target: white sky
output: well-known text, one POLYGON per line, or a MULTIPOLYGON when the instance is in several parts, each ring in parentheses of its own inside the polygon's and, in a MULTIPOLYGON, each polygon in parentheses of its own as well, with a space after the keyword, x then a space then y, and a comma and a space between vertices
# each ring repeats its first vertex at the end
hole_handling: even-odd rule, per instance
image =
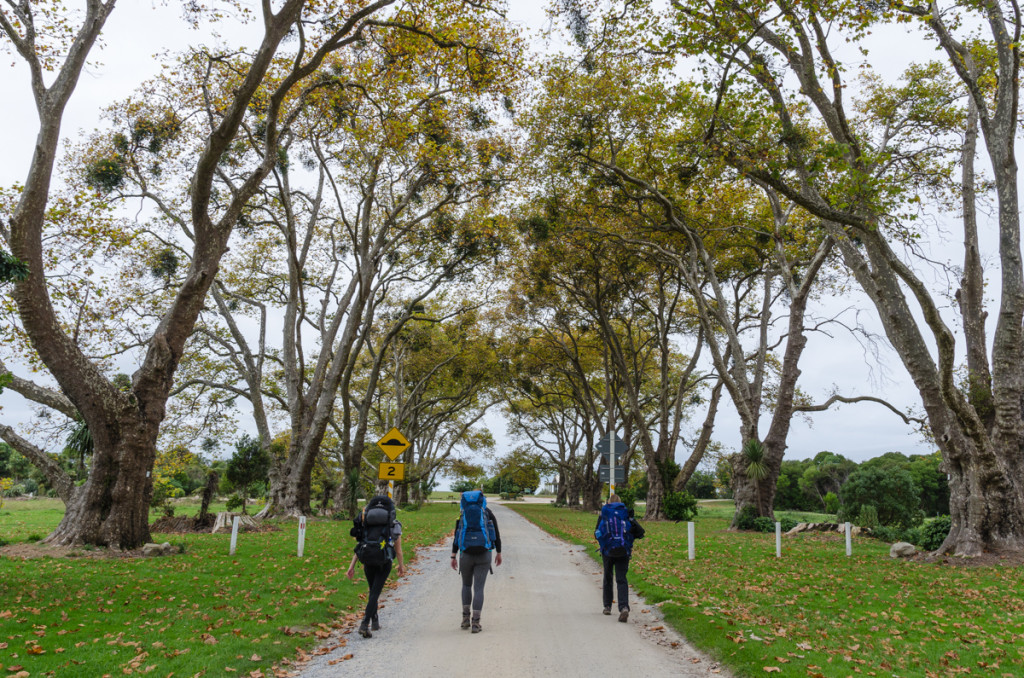
MULTIPOLYGON (((77 138, 99 126, 102 107, 131 93, 136 86, 157 73, 159 52, 182 49, 187 43, 213 42, 209 33, 187 30, 180 18, 180 3, 166 5, 158 0, 123 0, 117 7, 104 32, 105 48, 92 59, 96 63, 86 70, 67 110, 63 131, 65 138, 77 138)), ((876 404, 847 405, 827 413, 814 414, 812 419, 796 418, 791 429, 787 459, 803 459, 827 449, 859 461, 887 452, 924 453, 933 451, 894 415, 876 404)), ((832 338, 812 334, 801 364, 800 388, 817 401, 825 400, 835 384, 843 395, 873 395, 885 398, 901 409, 919 404, 918 397, 896 355, 885 350, 886 367, 869 366, 863 348, 847 334, 837 331, 832 338)), ((0 185, 23 181, 31 154, 37 126, 25 70, 12 65, 13 57, 0 63, 0 91, 6 93, 0 111, 0 129, 4 129, 0 150, 0 185)), ((904 40, 898 33, 878 38, 872 61, 878 63, 903 64, 911 58, 931 58, 920 51, 921 42, 904 40)), ((511 0, 511 19, 536 32, 546 24, 543 0, 511 0)), ((716 438, 732 448, 739 447, 738 418, 729 405, 723 405, 716 427, 716 438)), ((32 415, 22 398, 9 391, 0 396, 0 418, 14 426, 32 415)), ((880 331, 874 312, 864 300, 853 297, 827 303, 825 309, 854 305, 863 310, 860 317, 876 332, 880 331)), ((487 419, 499 440, 499 454, 513 445, 505 439, 498 417, 491 415, 487 419)), ((935 241, 937 259, 944 260, 943 243, 935 241)), ((769 413, 763 421, 762 431, 767 428, 769 413)), ((703 415, 696 415, 695 426, 703 415)))

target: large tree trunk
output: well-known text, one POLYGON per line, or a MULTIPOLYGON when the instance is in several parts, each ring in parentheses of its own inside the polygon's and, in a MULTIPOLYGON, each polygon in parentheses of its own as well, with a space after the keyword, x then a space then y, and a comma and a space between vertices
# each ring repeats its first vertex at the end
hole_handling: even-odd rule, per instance
POLYGON ((155 457, 155 429, 150 440, 136 440, 134 449, 128 447, 128 441, 122 441, 120 449, 98 448, 94 450, 90 474, 85 484, 76 490, 59 525, 43 542, 54 545, 68 546, 86 543, 121 549, 132 549, 151 541, 149 525, 149 510, 152 493, 152 481, 150 474, 155 457))
POLYGON ((949 476, 951 530, 938 552, 975 557, 987 551, 1024 551, 1024 471, 1019 450, 1013 450, 1008 454, 998 454, 993 450, 970 449, 963 452, 950 452, 944 467, 949 476))
POLYGON ((602 504, 601 493, 604 485, 599 480, 597 474, 589 472, 583 476, 581 489, 582 499, 582 509, 588 511, 595 511, 599 510, 602 504))
POLYGON ((280 464, 277 476, 271 487, 271 495, 264 510, 259 513, 257 517, 262 518, 270 516, 281 517, 298 517, 312 515, 311 500, 311 482, 312 472, 316 459, 316 454, 310 451, 307 446, 296 445, 293 438, 292 448, 287 458, 280 464))

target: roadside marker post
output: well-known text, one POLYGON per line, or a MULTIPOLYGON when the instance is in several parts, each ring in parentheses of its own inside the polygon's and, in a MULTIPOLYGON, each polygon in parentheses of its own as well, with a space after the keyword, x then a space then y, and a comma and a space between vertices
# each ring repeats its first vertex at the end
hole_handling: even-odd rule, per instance
POLYGON ((234 556, 236 551, 237 541, 240 522, 240 516, 234 516, 230 544, 230 550, 229 555, 234 556))
MULTIPOLYGON (((410 447, 411 443, 406 438, 395 426, 390 431, 383 436, 377 443, 387 458, 393 462, 410 447)), ((388 479, 388 497, 393 499, 394 485, 394 480, 381 474, 385 473, 385 464, 381 464, 379 468, 379 479, 388 479)), ((391 470, 392 477, 394 477, 396 472, 401 470, 401 474, 400 478, 404 476, 404 464, 388 464, 391 470)))
POLYGON ((845 522, 845 537, 846 553, 847 557, 852 556, 851 526, 851 522, 845 522))
POLYGON ((306 531, 306 517, 301 515, 299 519, 298 538, 297 557, 302 558, 304 551, 304 546, 306 531))
POLYGON ((691 561, 695 559, 695 530, 693 522, 687 522, 688 534, 688 557, 691 561))
POLYGON ((777 558, 781 558, 781 522, 776 521, 775 525, 776 545, 776 552, 777 558))

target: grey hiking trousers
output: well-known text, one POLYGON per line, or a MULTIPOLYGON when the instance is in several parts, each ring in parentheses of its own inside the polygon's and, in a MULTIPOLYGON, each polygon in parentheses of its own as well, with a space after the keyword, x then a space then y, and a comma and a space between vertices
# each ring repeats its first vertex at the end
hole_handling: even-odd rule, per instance
POLYGON ((459 567, 462 579, 462 603, 464 607, 471 607, 475 618, 479 618, 484 600, 484 588, 487 576, 491 569, 492 555, 490 550, 479 554, 461 553, 459 561, 459 567))

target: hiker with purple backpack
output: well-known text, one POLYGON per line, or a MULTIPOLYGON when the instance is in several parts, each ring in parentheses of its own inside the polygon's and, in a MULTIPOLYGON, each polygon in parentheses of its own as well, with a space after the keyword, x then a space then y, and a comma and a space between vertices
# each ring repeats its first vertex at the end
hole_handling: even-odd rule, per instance
POLYGON ((484 598, 483 591, 487 576, 491 572, 492 550, 495 551, 493 563, 500 566, 502 562, 500 533, 493 513, 486 505, 486 499, 481 489, 463 492, 460 502, 460 517, 456 523, 452 547, 451 568, 460 572, 462 579, 462 629, 471 628, 471 634, 482 631, 480 620, 484 598))
POLYGON ((608 503, 602 507, 595 531, 603 561, 604 570, 603 581, 603 614, 610 615, 613 601, 613 577, 616 588, 619 614, 618 621, 627 622, 629 613, 627 573, 634 540, 644 538, 645 530, 634 518, 634 511, 623 504, 616 493, 609 496, 608 503))

